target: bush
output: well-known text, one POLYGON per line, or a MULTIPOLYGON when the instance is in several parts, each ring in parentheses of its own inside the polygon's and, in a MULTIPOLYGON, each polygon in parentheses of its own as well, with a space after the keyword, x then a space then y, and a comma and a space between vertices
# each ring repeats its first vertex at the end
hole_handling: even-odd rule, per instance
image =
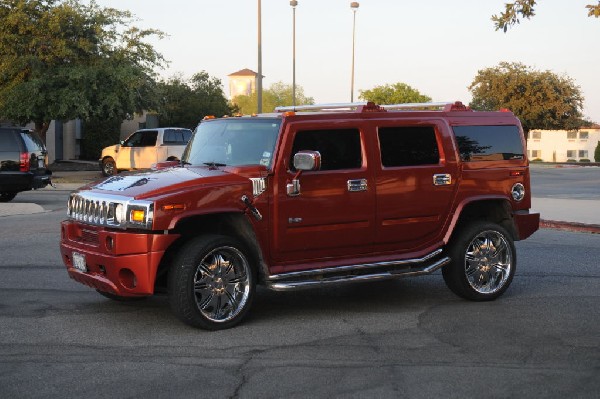
POLYGON ((596 147, 594 155, 595 162, 600 162, 600 141, 598 141, 597 147, 596 147))
POLYGON ((534 159, 529 162, 543 162, 543 159, 537 158, 534 159))
POLYGON ((118 119, 112 120, 89 120, 84 122, 83 127, 83 134, 81 142, 81 153, 80 158, 90 160, 98 160, 101 154, 103 148, 111 145, 118 144, 120 140, 120 128, 122 120, 118 119))
POLYGON ((575 163, 578 162, 574 159, 569 159, 565 162, 570 163, 575 163))
POLYGON ((579 160, 580 164, 581 162, 586 163, 587 161, 587 163, 591 162, 590 159, 581 159, 579 160))

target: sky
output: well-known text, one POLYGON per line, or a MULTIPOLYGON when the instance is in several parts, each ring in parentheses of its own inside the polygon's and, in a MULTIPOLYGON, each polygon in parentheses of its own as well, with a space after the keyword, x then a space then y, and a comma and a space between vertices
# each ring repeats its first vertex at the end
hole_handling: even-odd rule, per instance
MULTIPOLYGON (((596 0, 538 0, 535 17, 509 29, 507 33, 496 31, 490 17, 503 11, 505 0, 438 0, 416 1, 390 0, 362 0, 356 14, 354 101, 358 101, 359 90, 367 90, 379 85, 403 82, 438 101, 472 101, 468 87, 479 70, 496 66, 501 62, 520 62, 539 70, 547 70, 573 79, 584 95, 584 115, 600 124, 600 18, 587 17, 586 4, 596 4, 596 0)), ((159 73, 164 79, 179 74, 187 78, 203 70, 222 81, 224 92, 228 96, 228 75, 244 68, 258 71, 257 0, 97 0, 98 5, 132 11, 138 19, 134 24, 139 27, 159 29, 169 35, 166 39, 149 41, 170 63, 159 73)), ((296 11, 296 83, 317 103, 350 102, 353 14, 349 0, 298 0, 296 11)), ((287 0, 262 0, 262 44, 263 88, 277 82, 292 83, 292 8, 287 0)))

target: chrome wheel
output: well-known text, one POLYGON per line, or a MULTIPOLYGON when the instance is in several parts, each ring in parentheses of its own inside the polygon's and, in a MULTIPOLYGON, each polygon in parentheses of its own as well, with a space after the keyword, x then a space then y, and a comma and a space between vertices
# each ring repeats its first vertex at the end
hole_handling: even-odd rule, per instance
POLYGON ((102 161, 102 171, 104 176, 111 176, 115 174, 116 174, 116 166, 115 161, 111 158, 107 158, 102 161))
POLYGON ((236 317, 245 306, 248 300, 250 291, 250 268, 246 258, 238 249, 231 247, 219 247, 208 253, 201 261, 197 268, 194 278, 194 294, 197 307, 204 317, 213 322, 226 322, 236 317))
POLYGON ((517 262, 516 250, 511 234, 502 226, 496 223, 485 221, 471 221, 460 226, 454 233, 448 247, 448 254, 452 261, 442 269, 443 279, 449 288, 457 295, 473 301, 487 301, 494 300, 505 292, 510 285, 516 270, 517 262))
POLYGON ((504 236, 497 231, 489 230, 480 233, 470 242, 466 250, 464 268, 467 280, 472 289, 481 294, 492 294, 503 288, 511 275, 513 264, 513 256, 511 248, 504 236))

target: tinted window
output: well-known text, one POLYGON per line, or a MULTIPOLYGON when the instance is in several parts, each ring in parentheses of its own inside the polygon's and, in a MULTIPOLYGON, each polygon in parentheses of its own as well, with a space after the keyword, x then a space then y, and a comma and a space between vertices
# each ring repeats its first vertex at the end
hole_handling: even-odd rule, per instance
MULTIPOLYGON (((357 129, 344 129, 340 130, 320 130, 300 131, 296 134, 292 151, 292 156, 298 152, 304 150, 318 151, 321 155, 321 170, 355 169, 362 167, 362 156, 360 134, 357 129)), ((292 169, 293 167, 293 158, 290 163, 292 169)))
POLYGON ((378 129, 378 134, 380 145, 382 164, 385 167, 412 166, 416 165, 439 164, 439 152, 434 129, 433 127, 384 127, 378 129))
POLYGON ((456 126, 453 129, 459 149, 460 155, 463 161, 488 161, 499 160, 522 159, 525 157, 520 134, 517 126, 456 126))
POLYGON ((20 151, 20 147, 18 142, 17 135, 16 131, 4 130, 5 131, 0 130, 0 151, 20 151))
POLYGON ((185 145, 189 140, 192 134, 191 130, 177 129, 169 129, 164 131, 164 138, 163 140, 165 144, 185 145))
POLYGON ((144 147, 155 146, 157 138, 158 132, 156 131, 138 131, 128 138, 124 143, 124 147, 144 147))
POLYGON ((29 152, 45 152, 45 146, 43 142, 39 136, 35 132, 25 131, 21 131, 21 135, 29 152))

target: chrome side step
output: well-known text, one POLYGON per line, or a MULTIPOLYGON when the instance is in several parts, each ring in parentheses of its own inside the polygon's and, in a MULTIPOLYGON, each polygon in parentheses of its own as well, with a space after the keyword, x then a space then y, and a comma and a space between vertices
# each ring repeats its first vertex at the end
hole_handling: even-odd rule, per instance
POLYGON ((439 269, 450 262, 450 257, 443 257, 434 261, 430 260, 440 254, 442 250, 440 249, 422 258, 402 261, 355 265, 298 272, 284 273, 270 276, 266 282, 267 288, 277 291, 285 291, 333 285, 338 285, 358 282, 375 281, 430 274, 439 269))

